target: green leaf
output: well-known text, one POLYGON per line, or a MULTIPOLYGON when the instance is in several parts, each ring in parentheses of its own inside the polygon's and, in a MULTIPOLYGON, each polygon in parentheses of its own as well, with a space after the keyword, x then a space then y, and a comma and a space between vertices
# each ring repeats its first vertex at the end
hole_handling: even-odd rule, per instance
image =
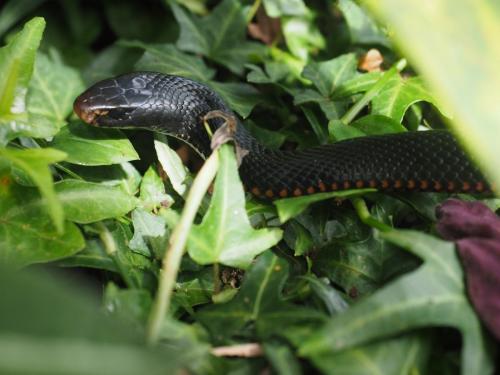
POLYGON ((271 17, 276 17, 296 15, 302 15, 306 13, 306 7, 302 0, 264 0, 263 3, 267 15, 271 17))
POLYGON ((166 240, 169 233, 166 228, 166 221, 162 216, 158 216, 142 209, 137 209, 132 212, 132 220, 134 227, 134 235, 130 241, 129 244, 130 249, 134 250, 146 256, 150 256, 151 254, 148 244, 151 243, 154 249, 156 254, 163 251, 162 245, 166 245, 166 240), (154 248, 155 243, 157 246, 154 248))
POLYGON ((329 120, 328 127, 329 137, 331 141, 339 141, 353 138, 367 136, 364 132, 352 126, 344 124, 341 120, 329 120))
POLYGON ((351 53, 327 61, 319 62, 312 62, 307 65, 302 72, 302 76, 312 82, 317 90, 310 89, 300 90, 295 93, 294 98, 294 104, 297 105, 309 102, 314 102, 318 103, 328 119, 337 119, 345 112, 346 106, 345 101, 335 101, 331 99, 337 88, 357 75, 357 61, 355 55, 351 53))
POLYGON ((163 169, 167 175, 174 189, 180 196, 184 196, 187 188, 188 179, 190 178, 189 173, 179 156, 175 151, 168 146, 167 138, 158 136, 154 143, 155 148, 158 159, 163 169))
POLYGON ((432 103, 444 114, 446 113, 435 99, 424 86, 421 77, 415 77, 404 79, 401 76, 397 75, 392 78, 389 81, 379 93, 372 101, 372 114, 378 114, 390 117, 397 121, 401 122, 405 113, 410 106, 420 101, 426 101, 432 103))
POLYGON ((45 26, 45 22, 43 18, 37 17, 26 23, 22 31, 16 34, 7 46, 0 48, 0 75, 2 78, 0 82, 0 143, 5 143, 19 135, 49 136, 52 134, 51 125, 46 123, 41 126, 36 127, 30 123, 26 107, 26 97, 30 80, 32 75, 36 52, 40 42, 45 26))
POLYGON ((150 44, 142 43, 137 41, 131 42, 122 41, 120 44, 128 47, 135 47, 144 49, 144 53, 140 60, 136 63, 136 69, 155 71, 186 77, 198 81, 205 82, 213 78, 215 71, 207 67, 201 58, 184 53, 171 44, 150 44))
POLYGON ((316 277, 310 276, 303 276, 304 279, 308 281, 309 285, 314 293, 322 300, 326 308, 330 315, 334 315, 341 312, 345 310, 349 307, 343 298, 340 292, 323 280, 316 277))
POLYGON ((327 61, 319 62, 311 62, 305 67, 302 74, 304 78, 309 79, 316 87, 322 96, 327 97, 331 95, 339 85, 356 76, 357 72, 357 60, 354 54, 350 53, 327 61))
POLYGON ((118 270, 115 263, 111 257, 107 254, 100 241, 93 239, 86 239, 85 248, 74 255, 63 259, 57 262, 57 265, 63 267, 78 267, 98 269, 118 273, 118 270))
POLYGON ((78 180, 66 179, 55 184, 55 188, 57 196, 63 207, 66 218, 71 221, 82 224, 100 221, 105 219, 121 217, 133 209, 138 203, 136 198, 124 192, 121 188, 78 180))
POLYGON ((313 245, 313 241, 309 232, 299 223, 295 221, 291 221, 286 227, 283 238, 286 243, 290 248, 294 250, 294 256, 299 256, 305 254, 312 249, 313 245))
POLYGON ((478 4, 470 2, 443 1, 435 6, 424 6, 417 0, 401 2, 396 0, 364 1, 382 20, 390 24, 394 31, 393 35, 400 49, 405 52, 411 62, 419 71, 440 102, 454 114, 451 124, 467 148, 483 168, 500 187, 500 170, 496 162, 500 157, 497 139, 500 132, 500 112, 495 109, 500 101, 500 77, 497 73, 500 56, 500 48, 497 42, 497 37, 500 33, 500 8, 495 0, 483 1, 478 4), (449 22, 449 15, 453 13, 453 22, 449 22))
POLYGON ((162 180, 156 171, 154 167, 150 166, 144 175, 141 183, 140 190, 140 194, 141 206, 146 210, 150 211, 158 208, 161 206, 170 206, 173 202, 173 198, 165 193, 165 188, 164 184, 162 180))
POLYGON ((51 146, 62 151, 66 152, 68 156, 65 161, 76 164, 94 166, 100 165, 119 164, 127 161, 140 159, 131 143, 121 131, 112 129, 100 129, 86 125, 80 122, 70 124, 59 132, 51 144, 51 146))
POLYGON ((216 91, 229 105, 233 109, 244 118, 248 117, 254 106, 261 101, 261 96, 257 89, 250 85, 242 83, 230 82, 224 82, 224 83, 212 81, 207 84, 216 91))
POLYGON ((302 15, 281 18, 283 36, 284 36, 287 46, 293 56, 297 57, 300 61, 304 62, 308 61, 311 54, 317 54, 318 50, 324 49, 326 43, 324 38, 315 22, 315 15, 310 10, 306 8, 306 12, 302 15))
POLYGON ((246 20, 244 10, 240 3, 232 0, 224 0, 215 7, 210 14, 202 18, 189 14, 181 7, 174 2, 169 2, 175 17, 180 27, 180 34, 176 46, 182 50, 204 55, 225 66, 236 74, 242 74, 245 64, 252 59, 261 59, 266 49, 262 44, 246 41, 246 20))
POLYGON ((278 257, 271 252, 267 252, 258 257, 246 274, 241 288, 236 296, 228 303, 210 306, 200 309, 196 316, 201 323, 208 329, 217 342, 227 342, 232 336, 237 335, 242 336, 244 327, 251 327, 251 338, 256 336, 263 339, 276 335, 282 335, 286 328, 295 325, 320 322, 324 320, 324 316, 317 311, 300 306, 296 306, 283 300, 282 289, 288 275, 288 263, 283 259, 278 257))
POLYGON ((356 190, 349 190, 334 192, 321 193, 298 197, 275 200, 274 203, 278 211, 278 214, 281 222, 284 223, 288 220, 298 215, 306 209, 310 204, 333 198, 346 198, 377 191, 374 189, 358 189, 356 190))
POLYGON ((33 76, 30 83, 27 100, 28 112, 32 115, 43 117, 53 124, 55 134, 59 128, 66 124, 66 118, 73 112, 73 102, 76 96, 84 90, 84 86, 79 74, 76 70, 65 65, 57 59, 47 57, 46 55, 39 53, 37 56, 33 76))
POLYGON ((1 270, 0 291, 4 305, 0 312, 0 349, 3 354, 0 358, 0 373, 19 374, 90 375, 99 373, 105 375, 133 375, 144 371, 152 375, 168 373, 178 373, 189 362, 184 360, 182 354, 175 351, 175 344, 171 349, 159 348, 146 348, 141 341, 141 336, 132 330, 127 322, 115 317, 111 318, 103 312, 99 302, 89 291, 66 278, 55 278, 32 269, 28 272, 11 274, 1 270))
POLYGON ((20 267, 35 263, 47 262, 73 255, 84 247, 84 240, 79 230, 73 223, 65 222, 64 231, 59 232, 55 229, 51 219, 46 212, 46 205, 34 188, 22 187, 16 184, 5 174, 2 178, 2 185, 0 189, 0 261, 20 267))
POLYGON ((48 148, 42 149, 27 149, 21 150, 6 148, 0 150, 0 156, 6 159, 15 166, 23 170, 32 180, 37 186, 41 194, 46 201, 48 212, 54 223, 58 232, 62 233, 63 229, 64 213, 61 205, 54 192, 52 176, 48 165, 65 159, 66 154, 57 150, 48 148))
POLYGON ((20 114, 25 112, 25 102, 28 86, 32 75, 36 52, 40 42, 45 26, 45 22, 43 18, 37 17, 26 23, 22 31, 15 35, 7 46, 0 48, 0 74, 3 78, 0 82, 0 116, 20 114))
POLYGON ((357 94, 368 91, 372 86, 378 82, 381 77, 383 73, 379 72, 372 72, 368 73, 362 74, 357 75, 352 78, 347 80, 338 86, 335 90, 332 95, 332 99, 336 100, 348 97, 357 94))
POLYGON ((251 263, 255 256, 275 245, 282 238, 282 231, 278 229, 267 229, 254 230, 251 226, 246 213, 244 192, 239 178, 235 155, 232 147, 223 145, 220 149, 220 161, 218 173, 214 185, 214 193, 209 208, 200 225, 195 225, 190 232, 187 246, 189 254, 197 263, 202 264, 220 263, 230 266, 246 269, 251 263))
POLYGON ((338 0, 338 6, 342 13, 348 25, 351 41, 354 44, 365 44, 369 45, 378 44, 387 47, 391 47, 389 42, 383 33, 373 20, 369 17, 363 9, 352 0, 338 0))
POLYGON ((277 374, 298 375, 302 374, 301 368, 299 363, 299 359, 295 355, 295 354, 290 347, 286 344, 274 340, 272 341, 266 341, 263 345, 264 352, 271 365, 277 374))
POLYGON ((358 119, 350 124, 349 126, 353 127, 361 131, 367 135, 378 135, 392 133, 406 132, 407 130, 401 123, 393 119, 393 118, 381 115, 368 115, 358 119))
POLYGON ((313 363, 325 374, 340 375, 368 375, 375 374, 394 375, 418 373, 424 373, 427 369, 427 361, 429 361, 430 339, 423 334, 410 334, 402 337, 398 337, 378 342, 368 344, 355 348, 346 350, 339 353, 321 353, 311 358, 313 363))
POLYGON ((202 21, 196 16, 188 14, 183 8, 172 1, 168 2, 176 19, 176 20, 180 27, 179 37, 177 41, 177 45, 180 49, 191 52, 201 54, 208 54, 210 47, 210 42, 208 34, 205 29, 202 21))
POLYGON ((453 327, 462 332, 462 372, 468 374, 480 374, 489 373, 492 368, 492 358, 487 347, 488 343, 482 327, 469 302, 465 293, 463 271, 453 245, 415 231, 403 230, 384 233, 383 238, 406 249, 424 260, 424 264, 419 269, 396 280, 353 306, 345 313, 335 316, 322 328, 306 340, 300 347, 300 353, 308 358, 329 352, 338 352, 364 344, 374 340, 381 339, 426 326, 442 326, 453 327))

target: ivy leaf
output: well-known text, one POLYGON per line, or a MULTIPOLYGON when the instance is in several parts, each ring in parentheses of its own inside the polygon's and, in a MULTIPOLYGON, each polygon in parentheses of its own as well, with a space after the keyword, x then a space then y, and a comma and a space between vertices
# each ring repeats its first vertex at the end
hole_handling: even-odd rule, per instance
POLYGON ((342 83, 337 87, 332 95, 332 99, 336 100, 348 97, 357 94, 368 91, 381 77, 383 73, 379 72, 370 72, 368 73, 355 75, 354 77, 349 79, 342 83))
POLYGON ((358 119, 350 124, 349 126, 353 127, 361 131, 366 135, 380 135, 384 134, 393 133, 406 132, 407 130, 401 123, 393 119, 393 118, 381 115, 368 115, 358 119))
POLYGON ((368 188, 369 189, 344 190, 344 191, 320 193, 298 197, 281 199, 275 200, 274 203, 277 209, 280 220, 283 223, 303 212, 310 204, 333 198, 345 198, 352 197, 376 191, 376 189, 372 189, 368 188))
POLYGON ((446 106, 453 114, 453 119, 450 123, 465 146, 485 172, 500 186, 500 169, 495 161, 500 159, 498 136, 500 132, 500 111, 496 110, 500 99, 500 75, 496 73, 500 54, 500 47, 496 40, 500 18, 500 8, 497 1, 483 1, 479 7, 476 2, 459 2, 451 0, 441 1, 438 6, 422 6, 422 2, 418 0, 401 1, 397 0, 363 0, 364 4, 385 22, 393 28, 392 36, 398 42, 398 46, 410 60, 415 69, 421 73, 432 92, 438 95, 439 102, 446 106), (449 22, 452 13, 454 22, 449 22))
POLYGON ((228 82, 221 83, 212 81, 207 84, 216 91, 228 104, 228 105, 244 118, 248 117, 254 106, 261 101, 261 96, 256 88, 250 85, 242 83, 228 82))
POLYGON ((65 159, 66 154, 57 150, 48 148, 42 149, 27 149, 21 150, 5 148, 0 150, 0 156, 6 159, 15 166, 23 170, 39 188, 41 194, 46 201, 46 207, 51 217, 58 232, 62 233, 63 229, 64 215, 62 207, 54 192, 52 176, 48 165, 65 159))
POLYGON ((169 74, 178 75, 198 81, 205 82, 213 78, 215 74, 214 70, 206 66, 201 58, 187 54, 180 51, 172 44, 149 44, 136 41, 130 42, 121 40, 120 44, 129 47, 135 47, 144 49, 144 54, 136 64, 136 68, 140 70, 148 70, 162 72, 169 74))
POLYGON ((294 56, 303 64, 309 60, 309 56, 316 53, 325 47, 326 43, 324 37, 320 31, 315 21, 315 15, 306 7, 304 14, 290 17, 283 17, 281 20, 283 34, 288 48, 293 56, 294 56))
POLYGON ((57 262, 57 265, 63 267, 81 267, 98 269, 118 273, 118 269, 112 258, 108 255, 103 247, 101 242, 95 239, 87 239, 85 243, 85 248, 74 255, 63 259, 57 262))
POLYGON ((284 16, 303 15, 307 11, 305 4, 302 0, 264 0, 263 3, 267 15, 274 18, 284 16))
POLYGON ((319 62, 312 62, 305 66, 302 74, 304 78, 309 79, 314 85, 322 96, 329 97, 339 85, 352 78, 357 74, 357 60, 354 54, 350 53, 327 61, 319 62))
POLYGON ((223 146, 220 150, 220 164, 214 187, 214 193, 209 208, 200 225, 195 225, 190 232, 187 246, 190 256, 199 264, 219 263, 234 267, 246 269, 251 263, 255 256, 275 245, 282 238, 282 231, 278 229, 264 229, 254 230, 251 226, 245 208, 245 201, 244 192, 239 177, 235 154, 231 146, 223 146))
POLYGON ((71 221, 84 224, 100 221, 105 219, 121 217, 133 209, 137 204, 137 198, 126 193, 121 188, 79 180, 66 179, 55 184, 55 188, 57 196, 63 207, 66 218, 71 221))
POLYGON ((262 44, 246 41, 246 22, 244 9, 238 1, 224 0, 215 7, 210 14, 202 18, 188 13, 180 6, 173 2, 169 2, 175 17, 180 27, 180 34, 177 43, 177 47, 182 50, 203 55, 225 66, 236 74, 242 74, 245 64, 254 59, 260 60, 266 49, 262 44))
POLYGON ((399 122, 403 120, 404 115, 410 106, 420 101, 426 101, 433 104, 437 108, 446 116, 446 112, 442 107, 423 85, 423 80, 419 77, 415 77, 404 79, 401 76, 397 75, 390 80, 372 101, 372 114, 384 115, 390 117, 399 122))
POLYGON ((36 189, 19 186, 13 182, 9 175, 4 174, 1 178, 2 184, 0 190, 0 261, 20 267, 35 263, 52 261, 72 255, 84 248, 84 240, 79 230, 74 224, 66 222, 63 231, 58 232, 55 228, 50 217, 46 212, 46 205, 37 193, 36 189))
POLYGON ((43 18, 37 17, 25 24, 24 28, 14 36, 8 45, 0 49, 0 75, 2 78, 0 81, 0 142, 4 143, 9 140, 14 138, 19 135, 35 135, 40 136, 44 133, 30 125, 26 108, 26 97, 30 80, 32 75, 36 52, 40 42, 45 26, 45 22, 43 18))
POLYGON ((59 59, 50 58, 40 52, 37 56, 33 76, 30 83, 27 100, 28 111, 32 115, 43 117, 51 122, 54 127, 54 133, 66 123, 65 119, 73 112, 73 102, 75 97, 84 90, 84 85, 78 73, 75 69, 65 66, 59 59))
POLYGON ((309 102, 314 102, 318 103, 328 119, 338 119, 345 110, 346 105, 345 101, 333 100, 331 99, 334 94, 336 89, 343 83, 351 79, 357 75, 357 61, 354 54, 346 54, 328 61, 320 62, 312 62, 307 65, 302 72, 302 76, 311 81, 317 90, 309 89, 301 90, 296 93, 294 97, 294 104, 298 105, 309 102))
POLYGON ((76 164, 94 166, 102 165, 119 164, 127 161, 140 159, 131 143, 121 131, 113 129, 100 129, 86 125, 81 122, 76 122, 70 124, 59 132, 50 145, 59 150, 66 152, 68 156, 65 161, 76 164))
POLYGON ((357 44, 365 44, 369 45, 378 44, 386 47, 390 47, 390 44, 386 37, 373 20, 366 13, 363 9, 352 0, 338 0, 338 6, 342 13, 347 23, 352 43, 357 44))
POLYGON ((154 144, 158 159, 163 169, 167 175, 175 191, 181 196, 185 194, 189 177, 189 172, 176 152, 168 146, 167 138, 163 136, 157 136, 158 139, 155 139, 154 144))
POLYGON ((425 373, 431 345, 430 338, 423 334, 410 334, 402 337, 398 337, 378 342, 371 343, 337 353, 322 353, 312 357, 312 361, 324 374, 341 375, 364 374, 374 374, 395 375, 417 373, 425 373))
POLYGON ((254 325, 257 337, 262 338, 270 337, 275 334, 282 335, 286 328, 295 324, 323 321, 324 315, 317 311, 285 302, 282 296, 282 288, 288 276, 288 263, 283 259, 278 257, 271 252, 266 252, 257 258, 256 262, 251 267, 246 274, 239 292, 230 302, 220 305, 214 305, 200 309, 196 315, 198 319, 209 331, 217 342, 226 342, 235 334, 241 335, 243 328, 254 325))
POLYGON ((424 264, 417 270, 400 278, 351 307, 348 312, 335 316, 323 327, 303 342, 300 347, 300 353, 308 358, 328 353, 338 352, 364 344, 370 341, 382 339, 425 326, 449 326, 457 328, 462 334, 462 372, 468 374, 483 374, 491 372, 493 364, 487 341, 480 323, 471 306, 465 293, 463 270, 458 259, 453 245, 418 232, 401 230, 384 233, 383 238, 406 249, 424 260, 424 264))
POLYGON ((146 256, 150 256, 151 255, 148 244, 152 244, 156 254, 164 250, 161 245, 165 243, 166 237, 169 233, 167 232, 165 219, 161 216, 155 215, 143 209, 137 209, 132 212, 132 220, 134 227, 134 234, 129 243, 130 248, 146 256))
POLYGON ((150 166, 144 175, 141 183, 140 190, 140 194, 141 206, 146 210, 150 211, 158 208, 163 205, 170 206, 173 202, 173 198, 165 193, 165 188, 164 184, 162 180, 154 168, 150 166))
POLYGON ((0 372, 14 374, 56 374, 75 375, 80 374, 134 375, 144 371, 151 375, 159 375, 165 372, 175 374, 189 366, 189 361, 174 349, 164 349, 146 348, 141 342, 141 336, 124 321, 116 317, 109 317, 103 311, 100 301, 85 288, 81 287, 71 280, 30 269, 29 272, 19 272, 15 274, 2 270, 0 278, 0 291, 4 305, 0 312, 0 351, 5 354, 0 357, 0 372))

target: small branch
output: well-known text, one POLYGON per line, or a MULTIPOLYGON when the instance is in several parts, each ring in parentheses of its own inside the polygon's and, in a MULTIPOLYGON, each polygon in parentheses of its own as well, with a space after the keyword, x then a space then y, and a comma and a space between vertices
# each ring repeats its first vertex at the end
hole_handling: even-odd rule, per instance
POLYGON ((260 344, 256 343, 247 343, 245 344, 241 344, 229 346, 224 346, 212 348, 211 352, 214 356, 219 357, 241 357, 246 358, 259 357, 263 355, 263 350, 260 344))
POLYGON ((359 217, 362 222, 369 226, 377 229, 383 232, 387 232, 392 230, 392 227, 376 219, 371 215, 365 202, 362 198, 357 197, 350 199, 359 217))
POLYGON ((220 293, 221 289, 220 271, 220 267, 219 263, 214 263, 213 266, 213 276, 214 288, 213 295, 220 293))
POLYGON ((261 4, 261 0, 255 0, 247 15, 246 20, 246 24, 248 25, 254 17, 256 14, 261 4))
POLYGON ((106 253, 113 261, 124 281, 128 288, 136 288, 137 286, 135 282, 130 278, 129 274, 126 269, 123 265, 118 257, 118 253, 116 243, 112 235, 106 226, 103 222, 99 222, 95 224, 104 247, 106 253))
POLYGON ((204 196, 216 174, 219 162, 218 156, 218 152, 213 152, 208 159, 207 159, 194 180, 187 196, 186 202, 179 221, 172 234, 169 242, 169 246, 165 254, 160 275, 159 284, 157 294, 149 317, 146 336, 148 344, 156 344, 158 340, 161 325, 168 311, 172 295, 184 250, 190 230, 199 207, 204 196))
POLYGON ((405 59, 401 59, 390 69, 382 75, 377 82, 373 85, 371 89, 366 92, 344 115, 341 120, 344 124, 348 125, 359 113, 378 93, 392 77, 403 70, 406 66, 407 62, 405 59))

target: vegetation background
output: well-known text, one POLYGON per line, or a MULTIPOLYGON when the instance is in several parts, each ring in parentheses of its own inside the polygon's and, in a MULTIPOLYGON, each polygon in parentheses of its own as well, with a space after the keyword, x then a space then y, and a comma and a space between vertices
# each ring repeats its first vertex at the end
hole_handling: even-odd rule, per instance
MULTIPOLYGON (((7 0, 0 9, 0 231, 0 256, 4 269, 0 274, 0 370, 6 373, 67 374, 208 373, 443 374, 493 374, 498 343, 484 328, 467 296, 463 269, 453 243, 438 239, 434 208, 450 196, 446 194, 380 194, 368 189, 281 200, 272 204, 244 197, 231 145, 222 147, 204 166, 209 176, 194 178, 178 156, 200 165, 182 144, 148 132, 89 128, 72 114, 73 99, 93 82, 128 71, 151 70, 188 77, 209 85, 228 102, 255 136, 269 147, 304 148, 358 136, 450 126, 491 179, 499 185, 500 83, 500 3, 492 0, 417 0, 257 1, 7 0), (211 178, 217 172, 213 195, 204 195, 211 178), (179 232, 185 234, 188 252, 184 254, 179 232), (175 244, 166 255, 169 241, 175 244)), ((500 206, 499 199, 460 195, 460 199, 483 202, 495 212, 500 206)))

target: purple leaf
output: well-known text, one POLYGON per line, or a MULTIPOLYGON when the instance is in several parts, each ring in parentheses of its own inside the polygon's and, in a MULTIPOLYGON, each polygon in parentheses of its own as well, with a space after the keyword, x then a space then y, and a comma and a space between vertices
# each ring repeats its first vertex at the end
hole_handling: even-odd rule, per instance
POLYGON ((467 202, 451 199, 436 208, 436 213, 438 218, 437 231, 447 240, 455 241, 465 270, 468 293, 477 313, 485 324, 497 339, 500 339, 500 218, 484 204, 479 202, 467 202))

